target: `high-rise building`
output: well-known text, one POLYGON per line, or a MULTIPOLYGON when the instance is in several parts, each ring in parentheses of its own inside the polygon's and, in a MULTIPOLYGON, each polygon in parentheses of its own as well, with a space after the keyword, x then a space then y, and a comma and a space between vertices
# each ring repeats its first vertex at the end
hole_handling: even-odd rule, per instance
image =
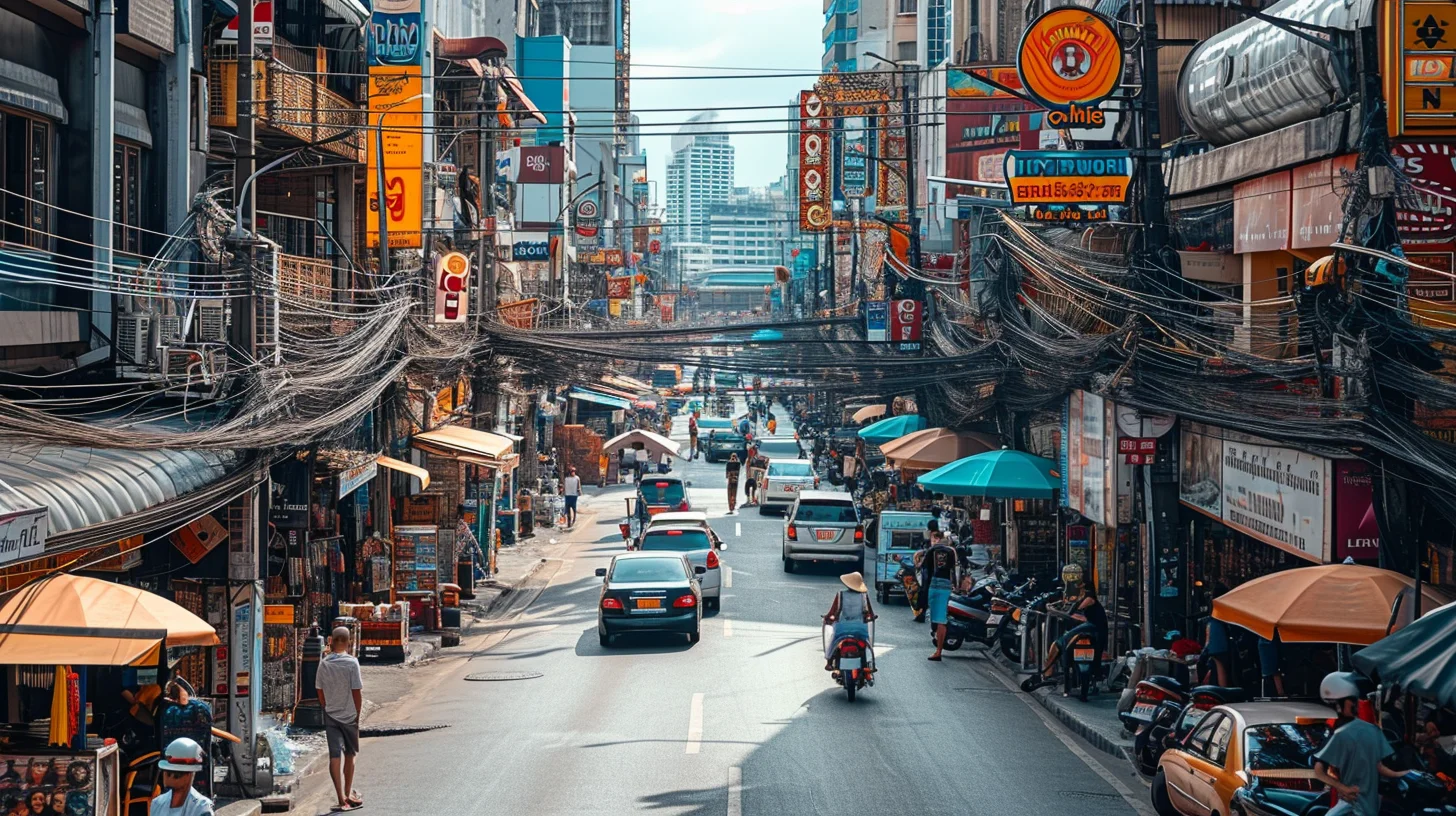
POLYGON ((917 27, 922 5, 943 4, 950 0, 827 0, 822 38, 824 49, 821 64, 824 70, 847 72, 886 69, 890 67, 867 55, 871 53, 897 61, 916 62, 920 52, 917 46, 917 27))
POLYGON ((668 232, 674 242, 702 242, 707 240, 709 215, 717 208, 728 203, 733 189, 734 169, 734 149, 721 127, 713 123, 717 113, 710 111, 694 115, 672 139, 672 151, 667 168, 667 194, 668 232))
POLYGON ((558 35, 564 36, 574 44, 616 46, 617 12, 620 5, 619 0, 540 0, 539 34, 543 36, 558 35))

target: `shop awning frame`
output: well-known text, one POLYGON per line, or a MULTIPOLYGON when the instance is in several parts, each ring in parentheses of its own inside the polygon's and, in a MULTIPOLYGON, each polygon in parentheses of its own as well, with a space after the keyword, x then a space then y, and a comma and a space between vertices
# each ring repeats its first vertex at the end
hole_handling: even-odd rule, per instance
POLYGON ((494 433, 456 426, 445 426, 414 435, 411 446, 429 453, 454 458, 474 460, 484 460, 478 463, 498 466, 504 464, 504 459, 512 453, 515 443, 510 438, 494 433))
POLYGON ((627 399, 603 394, 576 387, 573 387, 568 393, 568 398, 588 402, 618 410, 631 410, 631 402, 627 399))
POLYGON ((421 490, 429 489, 430 481, 430 475, 427 469, 388 456, 380 455, 375 460, 379 465, 388 469, 415 477, 421 482, 421 490))

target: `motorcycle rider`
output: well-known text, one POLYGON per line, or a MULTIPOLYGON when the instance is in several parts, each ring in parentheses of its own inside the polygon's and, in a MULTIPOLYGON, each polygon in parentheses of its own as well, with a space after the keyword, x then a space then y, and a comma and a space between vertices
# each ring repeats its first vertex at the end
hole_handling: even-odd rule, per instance
POLYGON ((827 614, 823 617, 824 625, 833 629, 825 644, 826 670, 833 670, 833 656, 836 644, 844 637, 860 637, 869 645, 866 657, 865 671, 872 675, 875 669, 873 650, 873 641, 869 624, 878 618, 872 609, 867 586, 860 572, 855 572, 839 577, 847 589, 837 592, 827 614))
POLYGON ((1315 776, 1334 790, 1342 800, 1327 812, 1327 816, 1380 816, 1379 778, 1400 778, 1407 772, 1392 770, 1382 763, 1394 753, 1380 728, 1357 717, 1360 696, 1359 675, 1351 672, 1332 672, 1325 677, 1320 686, 1320 699, 1334 707, 1337 714, 1336 726, 1324 746, 1313 756, 1315 776))

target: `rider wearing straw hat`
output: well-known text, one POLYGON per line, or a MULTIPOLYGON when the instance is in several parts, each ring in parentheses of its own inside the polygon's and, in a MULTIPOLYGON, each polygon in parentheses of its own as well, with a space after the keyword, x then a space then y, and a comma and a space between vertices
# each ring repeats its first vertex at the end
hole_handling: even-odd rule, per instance
POLYGON ((860 572, 855 572, 839 577, 847 589, 839 591, 823 619, 826 627, 832 627, 832 634, 825 639, 826 670, 832 670, 832 653, 835 643, 847 636, 859 637, 871 644, 865 671, 874 672, 873 641, 869 624, 878 618, 871 606, 868 588, 860 572))

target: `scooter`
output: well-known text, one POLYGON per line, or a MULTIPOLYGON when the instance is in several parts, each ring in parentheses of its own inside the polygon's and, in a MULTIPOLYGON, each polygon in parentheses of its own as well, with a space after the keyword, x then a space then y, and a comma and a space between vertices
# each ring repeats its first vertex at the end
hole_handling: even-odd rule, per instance
POLYGON ((1031 596, 1023 602, 1012 602, 1007 625, 1000 628, 1000 644, 1003 655, 1015 664, 1021 661, 1021 642, 1024 630, 1031 625, 1036 613, 1044 613, 1048 603, 1061 595, 1060 590, 1055 590, 1031 596))
MULTIPOLYGON (((873 673, 867 670, 872 666, 871 644, 866 639, 853 635, 843 635, 834 642, 830 660, 831 675, 837 684, 844 688, 849 702, 854 702, 858 691, 863 688, 874 683, 873 673)), ((832 629, 826 622, 825 637, 832 637, 832 629)))
MULTIPOLYGON (((1005 613, 994 613, 991 606, 1000 594, 1001 585, 999 578, 992 576, 980 580, 965 594, 952 594, 948 603, 945 648, 952 651, 957 650, 967 641, 989 646, 997 643, 1001 635, 1000 628, 1006 621, 1005 613)), ((1023 592, 1030 583, 1030 579, 1012 591, 1018 593, 1023 592)))

